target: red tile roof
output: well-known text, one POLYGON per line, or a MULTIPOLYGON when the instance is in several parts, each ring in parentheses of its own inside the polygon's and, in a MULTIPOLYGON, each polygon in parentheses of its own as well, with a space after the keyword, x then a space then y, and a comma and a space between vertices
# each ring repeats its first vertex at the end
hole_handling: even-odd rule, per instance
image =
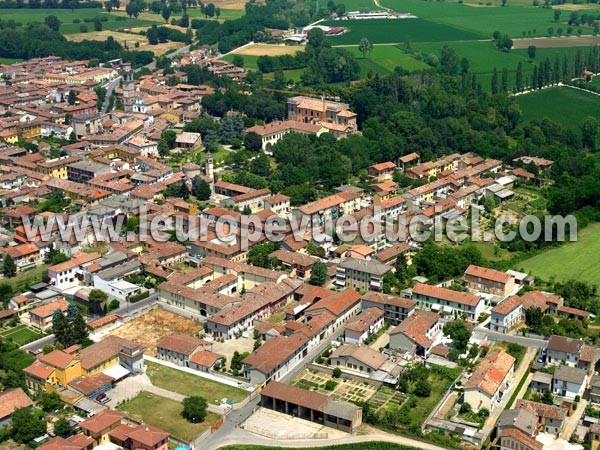
POLYGON ((489 353, 472 375, 465 385, 465 389, 476 389, 484 392, 492 396, 497 392, 516 361, 515 358, 503 351, 494 351, 489 353))
POLYGON ((81 423, 80 425, 82 429, 87 431, 93 434, 97 434, 116 424, 120 423, 124 416, 116 411, 110 410, 104 410, 81 423))
POLYGON ((495 270, 474 265, 470 265, 465 272, 465 275, 495 282, 505 284, 511 279, 511 275, 506 273, 495 270))
POLYGON ((415 342, 420 346, 424 348, 429 348, 433 342, 425 333, 439 321, 440 316, 434 312, 419 310, 407 318, 394 329, 390 333, 390 335, 401 333, 403 334, 415 342))
POLYGON ((523 302, 521 297, 517 296, 512 296, 497 304, 491 311, 498 314, 506 315, 513 311, 517 308, 522 305, 523 302))
POLYGON ((210 368, 219 360, 223 358, 223 355, 207 350, 197 352, 190 357, 190 362, 201 366, 210 368))
POLYGON ((483 300, 478 296, 464 292, 460 292, 435 286, 419 283, 417 283, 412 290, 413 294, 421 295, 447 301, 461 304, 469 306, 476 306, 483 300))
POLYGON ((67 368, 71 362, 75 359, 74 356, 63 351, 59 350, 55 350, 47 354, 39 357, 39 361, 45 364, 56 368, 63 369, 67 368))
POLYGON ((33 402, 21 388, 17 388, 13 389, 10 389, 0 393, 0 420, 2 420, 9 416, 17 409, 33 406, 33 402))

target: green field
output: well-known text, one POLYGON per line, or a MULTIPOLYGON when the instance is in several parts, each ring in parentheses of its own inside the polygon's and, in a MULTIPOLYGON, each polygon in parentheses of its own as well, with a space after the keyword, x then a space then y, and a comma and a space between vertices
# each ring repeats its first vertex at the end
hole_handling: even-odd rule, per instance
POLYGON ((11 340, 19 346, 21 346, 34 341, 43 337, 43 334, 36 330, 30 328, 23 324, 20 324, 15 327, 5 330, 0 331, 0 336, 4 339, 11 340))
POLYGON ((379 10, 383 9, 376 6, 373 0, 344 0, 343 3, 345 6, 347 12, 359 10, 363 8, 367 8, 373 11, 379 10))
POLYGON ((350 47, 346 49, 356 55, 358 61, 361 66, 361 73, 364 69, 367 74, 368 72, 367 68, 372 68, 374 73, 381 73, 392 72, 395 68, 399 66, 408 71, 413 71, 426 69, 430 68, 427 64, 414 58, 396 46, 387 46, 375 46, 370 54, 363 58, 363 54, 359 51, 358 47, 350 47))
POLYGON ((239 56, 243 58, 244 62, 244 68, 252 70, 258 70, 257 61, 260 56, 252 55, 229 54, 219 58, 232 63, 235 56, 239 56))
POLYGON ((540 277, 546 280, 554 279, 562 281, 570 279, 574 279, 594 284, 600 284, 600 272, 598 268, 600 264, 600 223, 595 223, 578 232, 578 242, 566 243, 559 247, 550 249, 527 260, 518 263, 515 268, 540 277))
POLYGON ((10 58, 4 58, 0 57, 0 64, 13 64, 18 63, 23 61, 22 59, 10 58))
MULTIPOLYGON (((456 1, 438 2, 419 0, 382 0, 380 4, 400 12, 409 12, 423 19, 489 37, 496 31, 509 34, 513 38, 522 37, 524 32, 536 30, 536 36, 545 36, 549 27, 566 29, 569 11, 563 11, 560 23, 553 22, 553 10, 528 6, 510 6, 512 1, 508 0, 508 7, 476 7, 460 4, 456 1)), ((582 29, 585 34, 592 34, 592 28, 586 27, 582 29)), ((584 12, 600 12, 600 8, 584 12)), ((427 35, 427 30, 422 31, 427 35)), ((446 40, 457 40, 449 38, 446 40)))
POLYGON ((439 23, 420 19, 377 19, 369 20, 326 21, 320 24, 333 27, 347 27, 349 31, 339 36, 328 37, 334 45, 357 45, 364 36, 373 44, 389 43, 422 42, 440 42, 485 39, 488 35, 459 29, 439 23))
MULTIPOLYGON (((519 62, 523 63, 523 71, 524 81, 531 77, 534 66, 541 63, 548 57, 553 65, 556 55, 558 55, 562 63, 563 54, 567 56, 571 62, 574 58, 576 53, 580 51, 585 55, 590 47, 539 48, 537 48, 535 60, 531 61, 528 56, 527 49, 519 49, 508 52, 499 51, 492 42, 466 41, 468 42, 454 42, 447 44, 455 50, 459 58, 466 58, 469 62, 470 71, 477 74, 477 79, 481 84, 484 90, 489 91, 491 87, 491 80, 494 68, 498 68, 499 75, 504 67, 508 70, 508 86, 510 91, 515 87, 516 75, 516 69, 519 62)), ((430 54, 440 55, 444 43, 412 43, 410 47, 426 56, 430 54)))
POLYGON ((247 391, 233 387, 198 376, 150 362, 147 362, 147 374, 154 385, 186 396, 197 395, 203 395, 209 403, 220 403, 222 398, 226 398, 235 402, 239 402, 249 394, 247 391))
MULTIPOLYGON (((108 18, 108 21, 102 23, 104 30, 114 30, 123 28, 148 26, 155 22, 147 20, 128 18, 124 20, 117 20, 117 17, 124 18, 116 14, 109 14, 101 9, 76 9, 73 11, 66 9, 2 9, 1 16, 4 21, 12 20, 23 25, 33 22, 43 22, 45 18, 50 15, 56 16, 62 23, 59 31, 63 34, 69 34, 80 33, 80 25, 87 25, 89 31, 93 31, 93 23, 86 23, 82 20, 93 18, 100 15, 108 18), (80 19, 81 23, 72 23, 75 19, 80 19)), ((160 16, 156 15, 158 21, 162 21, 160 16)))
POLYGON ((516 97, 517 101, 521 107, 524 119, 529 120, 541 119, 547 117, 573 129, 578 129, 583 119, 590 115, 600 120, 600 96, 570 88, 564 87, 555 87, 532 93, 520 95, 516 97))
MULTIPOLYGON (((184 440, 189 441, 193 439, 215 423, 219 419, 218 415, 209 412, 204 422, 195 424, 191 423, 184 419, 181 415, 183 408, 182 404, 176 401, 150 393, 143 391, 131 400, 117 406, 117 410, 124 412, 132 418, 161 429, 170 433, 174 436, 184 440)), ((202 392, 197 392, 196 395, 202 395, 202 392)))

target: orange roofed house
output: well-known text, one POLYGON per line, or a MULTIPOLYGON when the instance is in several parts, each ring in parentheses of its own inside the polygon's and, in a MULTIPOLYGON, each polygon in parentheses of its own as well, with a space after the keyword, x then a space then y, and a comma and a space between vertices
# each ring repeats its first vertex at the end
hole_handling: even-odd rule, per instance
POLYGON ((503 351, 493 351, 488 354, 464 386, 464 401, 470 404, 473 410, 477 412, 484 408, 491 412, 500 402, 514 377, 514 370, 515 358, 503 351))
POLYGON ((59 299, 45 304, 31 310, 29 314, 31 324, 43 330, 48 329, 52 324, 52 317, 56 310, 59 310, 65 313, 67 309, 68 305, 67 301, 63 299, 59 299))
POLYGON ((388 161, 372 165, 368 167, 368 176, 373 179, 380 181, 391 180, 393 176, 396 166, 393 162, 388 161))
POLYGON ((505 297, 511 294, 515 288, 515 281, 514 277, 507 273, 474 265, 470 265, 465 272, 465 282, 468 288, 478 291, 488 293, 505 297))

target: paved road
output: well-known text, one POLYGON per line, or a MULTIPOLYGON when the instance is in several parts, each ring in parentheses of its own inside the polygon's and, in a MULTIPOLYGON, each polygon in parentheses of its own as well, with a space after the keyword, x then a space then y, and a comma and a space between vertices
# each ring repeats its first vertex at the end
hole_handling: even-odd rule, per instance
POLYGON ((52 334, 40 339, 34 342, 21 346, 20 349, 24 351, 33 351, 42 350, 45 345, 54 345, 55 339, 54 335, 52 334))
MULTIPOLYGON (((191 45, 187 45, 170 53, 166 54, 166 56, 172 58, 177 55, 189 52, 190 46, 191 45)), ((139 72, 142 68, 146 68, 150 70, 154 70, 156 68, 156 64, 155 61, 152 62, 135 70, 134 72, 139 72)))
POLYGON ((118 76, 118 77, 103 86, 107 90, 105 99, 102 108, 101 112, 106 114, 108 106, 110 97, 113 92, 119 85, 121 80, 121 76, 118 76))
POLYGON ((488 339, 496 341, 503 341, 515 343, 528 347, 542 348, 546 347, 548 341, 540 338, 536 338, 524 336, 512 335, 502 333, 490 330, 484 327, 479 326, 474 329, 477 331, 483 333, 487 335, 488 339))
POLYGON ((159 296, 158 292, 152 292, 148 298, 139 301, 135 303, 127 303, 126 306, 123 306, 111 312, 111 313, 124 317, 136 315, 138 313, 142 310, 151 306, 158 301, 159 296))

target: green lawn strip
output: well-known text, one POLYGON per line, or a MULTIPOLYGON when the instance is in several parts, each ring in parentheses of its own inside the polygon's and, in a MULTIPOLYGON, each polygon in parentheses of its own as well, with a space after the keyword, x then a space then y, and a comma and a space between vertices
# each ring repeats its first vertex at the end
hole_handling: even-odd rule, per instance
POLYGON ((216 414, 208 412, 204 422, 195 424, 191 423, 184 419, 181 415, 183 408, 182 404, 176 401, 150 393, 143 391, 134 398, 118 406, 116 409, 128 415, 133 419, 140 421, 161 429, 170 433, 174 436, 183 440, 190 441, 214 424, 220 417, 216 414))
MULTIPOLYGON (((360 443, 336 445, 320 447, 312 447, 313 450, 417 450, 417 448, 403 445, 386 442, 373 441, 371 442, 364 442, 360 443)), ((280 450, 286 447, 275 447, 251 445, 234 445, 220 448, 223 450, 280 450)), ((310 449, 311 447, 307 447, 305 448, 310 449)))
POLYGON ((524 374, 512 395, 505 409, 510 409, 516 400, 517 397, 527 379, 528 376, 530 372, 531 371, 528 367, 524 374))
POLYGON ((178 370, 174 369, 151 362, 147 362, 147 373, 153 385, 187 396, 199 395, 204 397, 211 404, 220 403, 222 399, 226 398, 235 402, 240 401, 250 394, 247 391, 178 370))

